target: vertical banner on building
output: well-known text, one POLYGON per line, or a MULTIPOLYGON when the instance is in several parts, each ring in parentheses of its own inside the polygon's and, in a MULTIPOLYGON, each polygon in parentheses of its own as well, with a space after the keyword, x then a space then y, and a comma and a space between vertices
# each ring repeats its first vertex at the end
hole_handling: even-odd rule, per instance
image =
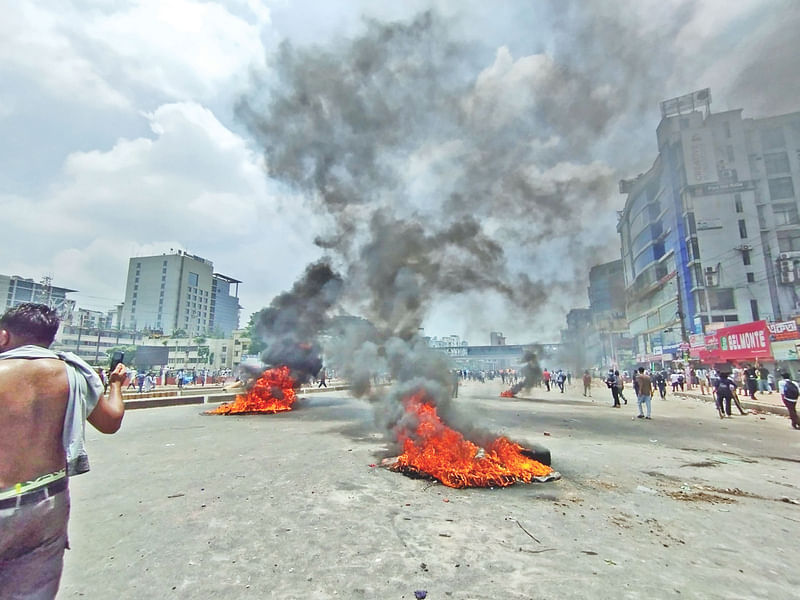
POLYGON ((716 332, 719 339, 719 355, 722 360, 754 360, 759 358, 766 359, 771 358, 770 343, 770 331, 765 320, 753 322, 724 328, 716 332))
POLYGON ((713 141, 710 129, 683 130, 681 133, 687 184, 691 186, 716 182, 718 178, 715 162, 713 141))

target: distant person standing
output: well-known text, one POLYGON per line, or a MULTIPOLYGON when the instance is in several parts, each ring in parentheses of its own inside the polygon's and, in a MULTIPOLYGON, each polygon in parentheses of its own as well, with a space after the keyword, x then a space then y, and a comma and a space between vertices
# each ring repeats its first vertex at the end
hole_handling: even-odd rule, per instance
POLYGON ((753 400, 757 399, 755 395, 757 390, 757 371, 753 366, 749 365, 745 371, 745 374, 748 393, 753 400))
POLYGON ((588 370, 585 370, 582 379, 584 388, 583 395, 585 397, 591 397, 591 386, 592 378, 588 370))
POLYGON ((768 369, 762 366, 758 367, 758 392, 771 392, 769 384, 769 376, 770 374, 768 369))
POLYGON ((546 391, 550 392, 551 373, 545 368, 542 375, 544 383, 546 387, 546 391))
POLYGON ((643 367, 639 367, 638 371, 639 373, 636 377, 636 381, 638 385, 637 405, 638 409, 638 413, 637 418, 651 419, 651 405, 653 389, 651 377, 647 374, 646 375, 643 367), (642 404, 645 404, 647 410, 646 415, 643 413, 642 404))
POLYGON ((126 389, 130 389, 131 388, 136 389, 137 379, 137 369, 132 369, 128 372, 129 380, 126 389))
POLYGON ((800 430, 800 422, 797 415, 796 406, 799 394, 799 388, 798 383, 790 379, 790 375, 787 371, 781 374, 782 378, 779 382, 778 386, 781 398, 789 413, 792 428, 796 430, 800 430))
POLYGON ((326 381, 326 370, 324 367, 320 370, 319 375, 319 383, 318 388, 322 388, 323 387, 327 388, 328 387, 326 381))

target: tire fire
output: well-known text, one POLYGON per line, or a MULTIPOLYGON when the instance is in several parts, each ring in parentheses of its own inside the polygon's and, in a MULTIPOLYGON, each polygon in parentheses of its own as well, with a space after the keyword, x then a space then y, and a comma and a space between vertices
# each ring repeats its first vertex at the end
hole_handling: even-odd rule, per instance
POLYGON ((524 448, 505 437, 498 437, 483 449, 464 438, 462 434, 445 425, 438 416, 436 408, 429 400, 424 392, 418 392, 404 399, 405 412, 416 418, 416 424, 413 430, 400 426, 396 432, 404 450, 390 469, 412 476, 428 477, 438 480, 446 486, 455 488, 472 487, 506 487, 518 482, 546 481, 560 478, 559 474, 550 467, 527 456, 524 448))
POLYGON ((512 398, 516 396, 515 395, 514 392, 510 389, 504 391, 500 393, 500 397, 512 398))
POLYGON ((207 414, 224 414, 273 413, 290 411, 297 398, 295 390, 295 382, 290 375, 290 370, 286 365, 264 371, 247 393, 238 395, 234 402, 223 404, 216 408, 207 412, 207 414))

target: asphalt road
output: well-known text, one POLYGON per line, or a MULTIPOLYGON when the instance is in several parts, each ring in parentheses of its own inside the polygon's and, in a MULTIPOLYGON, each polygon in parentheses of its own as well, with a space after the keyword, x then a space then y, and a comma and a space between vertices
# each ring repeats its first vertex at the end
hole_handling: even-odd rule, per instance
POLYGON ((485 428, 549 447, 561 481, 496 489, 455 490, 423 480, 414 480, 376 465, 387 450, 368 405, 341 392, 313 395, 293 413, 230 417, 200 415, 199 406, 146 409, 128 413, 120 433, 110 437, 87 431, 92 471, 72 480, 71 550, 67 552, 60 599, 241 598, 411 598, 424 589, 429 599, 613 598, 771 599, 796 598, 800 585, 797 567, 800 502, 800 432, 790 430, 788 419, 773 415, 751 415, 720 420, 711 404, 685 399, 655 400, 652 421, 634 419, 634 405, 612 410, 607 389, 596 387, 594 403, 577 393, 535 392, 527 399, 500 399, 500 383, 462 385, 458 402, 485 428))

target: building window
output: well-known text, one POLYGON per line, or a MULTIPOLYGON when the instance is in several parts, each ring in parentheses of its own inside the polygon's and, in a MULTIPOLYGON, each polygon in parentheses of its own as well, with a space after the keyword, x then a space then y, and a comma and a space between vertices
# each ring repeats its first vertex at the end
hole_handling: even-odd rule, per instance
POLYGON ((761 133, 762 146, 764 150, 770 150, 785 147, 785 141, 783 131, 780 127, 775 128, 770 128, 762 130, 761 133))
POLYGON ((728 145, 726 149, 727 157, 728 161, 731 163, 735 162, 735 156, 733 146, 728 145))
POLYGON ((768 183, 769 191, 771 200, 776 200, 790 198, 794 198, 794 191, 792 179, 791 177, 781 177, 779 178, 768 179, 768 183))
POLYGON ((743 212, 743 206, 742 201, 741 194, 737 193, 735 195, 734 193, 735 210, 738 214, 743 212))
POLYGON ((731 310, 735 309, 734 297, 733 290, 729 288, 723 289, 719 288, 715 289, 707 289, 707 293, 710 307, 712 311, 727 310, 731 310))
POLYGON ((746 239, 747 237, 747 233, 746 224, 745 220, 739 220, 738 222, 740 238, 742 239, 746 239))
POLYGON ((743 252, 742 250, 742 256, 743 264, 747 266, 751 264, 750 253, 748 250, 744 250, 743 252))
POLYGON ((800 231, 778 231, 777 233, 779 250, 781 252, 793 252, 800 251, 800 231))
POLYGON ((776 225, 791 225, 800 223, 800 219, 796 203, 792 202, 787 203, 777 203, 772 205, 773 213, 775 217, 776 225))
POLYGON ((780 152, 776 153, 769 153, 764 155, 764 162, 766 173, 767 175, 771 175, 783 173, 788 173, 790 170, 789 160, 786 152, 780 152))
POLYGON ((752 318, 753 321, 758 321, 760 317, 759 318, 759 313, 757 300, 753 299, 754 300, 750 300, 750 303, 752 318))
POLYGON ((731 131, 730 124, 728 121, 724 121, 726 122, 723 122, 723 128, 726 139, 731 137, 731 131))
POLYGON ((698 242, 696 238, 692 238, 691 243, 692 259, 697 260, 699 260, 700 256, 699 246, 698 242))
POLYGON ((766 209, 766 205, 757 205, 757 211, 760 229, 767 229, 766 209))
POLYGON ((746 275, 748 284, 749 283, 754 283, 755 281, 755 276, 753 272, 747 272, 746 275))
POLYGON ((196 273, 190 272, 188 281, 190 287, 197 287, 199 284, 199 275, 196 273))

